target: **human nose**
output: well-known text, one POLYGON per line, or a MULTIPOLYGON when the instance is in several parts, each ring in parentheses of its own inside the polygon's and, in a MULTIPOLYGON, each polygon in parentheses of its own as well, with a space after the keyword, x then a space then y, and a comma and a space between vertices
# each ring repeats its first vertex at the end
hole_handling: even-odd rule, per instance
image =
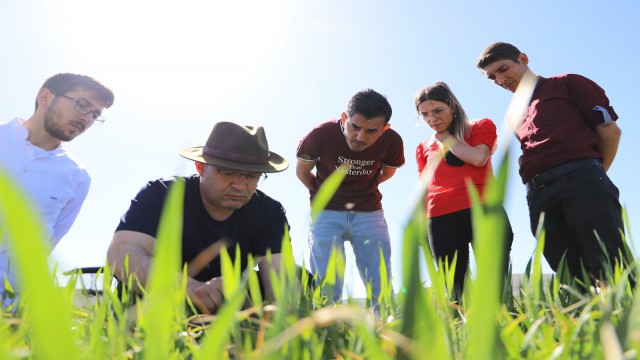
POLYGON ((95 118, 92 112, 87 113, 89 114, 83 114, 81 115, 81 119, 88 125, 86 126, 92 125, 94 122, 95 118))
POLYGON ((235 178, 231 181, 231 183, 232 185, 239 184, 246 187, 248 184, 247 174, 236 174, 235 178), (241 180, 244 178, 244 181, 241 180))

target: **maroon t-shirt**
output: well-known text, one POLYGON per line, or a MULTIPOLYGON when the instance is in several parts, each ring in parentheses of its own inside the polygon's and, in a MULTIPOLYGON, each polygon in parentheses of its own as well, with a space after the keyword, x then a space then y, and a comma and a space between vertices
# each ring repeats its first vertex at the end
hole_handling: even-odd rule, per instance
POLYGON ((603 113, 594 109, 597 105, 607 109, 612 119, 617 121, 618 117, 610 105, 604 90, 591 80, 585 77, 574 74, 566 74, 545 78, 539 78, 530 103, 522 122, 517 129, 516 135, 521 144, 522 155, 519 160, 520 174, 524 184, 536 175, 554 166, 574 160, 588 158, 594 158, 602 160, 601 148, 602 142, 594 127, 604 122, 603 113))
POLYGON ((316 161, 316 175, 314 183, 314 189, 310 191, 310 198, 313 198, 320 184, 336 169, 343 163, 350 163, 351 167, 343 182, 325 209, 331 210, 374 211, 382 208, 381 201, 382 195, 378 189, 378 179, 382 165, 393 167, 401 167, 404 163, 404 156, 403 143, 399 134, 391 129, 386 130, 375 143, 363 151, 357 152, 350 149, 337 119, 320 124, 313 129, 300 141, 297 151, 297 159, 316 161))

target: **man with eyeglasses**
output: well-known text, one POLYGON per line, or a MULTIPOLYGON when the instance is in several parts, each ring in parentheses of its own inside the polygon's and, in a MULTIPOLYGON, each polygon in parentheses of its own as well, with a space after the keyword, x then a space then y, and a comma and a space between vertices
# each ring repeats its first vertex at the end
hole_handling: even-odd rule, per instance
MULTIPOLYGON (((34 113, 29 119, 15 118, 10 123, 0 124, 0 169, 15 179, 31 198, 36 210, 40 215, 51 246, 54 247, 69 230, 76 218, 88 192, 90 184, 90 178, 85 168, 63 147, 63 143, 72 140, 94 124, 104 121, 101 115, 103 109, 110 107, 114 101, 114 93, 96 80, 88 76, 69 73, 59 73, 47 79, 37 94, 34 113)), ((4 275, 15 286, 15 275, 11 263, 11 257, 5 239, 0 250, 0 290, 4 289, 4 275)))
POLYGON ((377 186, 392 177, 397 169, 404 164, 403 142, 399 134, 390 129, 389 121, 393 112, 387 98, 370 88, 359 92, 350 99, 346 111, 342 113, 340 119, 325 122, 312 129, 300 142, 297 151, 296 175, 309 191, 312 201, 320 187, 330 174, 341 166, 347 166, 344 180, 323 211, 310 225, 309 242, 311 250, 310 263, 312 272, 317 275, 317 282, 335 283, 333 289, 326 284, 324 293, 336 302, 341 298, 343 283, 342 275, 344 267, 336 268, 337 279, 325 279, 332 253, 341 255, 344 260, 344 241, 350 241, 356 258, 356 264, 363 282, 371 287, 371 304, 375 309, 381 290, 382 280, 380 274, 381 263, 384 262, 388 284, 391 284, 391 253, 389 233, 381 203, 382 195, 377 186))
POLYGON ((205 146, 183 149, 179 155, 196 162, 197 175, 161 179, 148 182, 131 202, 131 206, 121 219, 108 250, 107 258, 117 278, 123 281, 129 275, 135 276, 134 289, 140 292, 146 284, 156 240, 156 236, 165 198, 171 185, 180 179, 185 181, 182 238, 182 263, 187 265, 188 278, 187 294, 202 313, 213 313, 223 304, 221 264, 218 255, 224 247, 234 260, 238 249, 242 268, 247 268, 247 257, 250 253, 258 267, 264 296, 269 300, 272 296, 269 274, 272 268, 276 270, 280 269, 280 255, 283 238, 288 224, 282 204, 256 188, 266 178, 266 174, 284 171, 288 166, 288 160, 269 150, 265 132, 263 126, 245 126, 230 122, 218 122, 214 126, 205 146), (271 262, 267 258, 268 251, 272 253, 271 262), (128 274, 125 265, 128 257, 128 274))

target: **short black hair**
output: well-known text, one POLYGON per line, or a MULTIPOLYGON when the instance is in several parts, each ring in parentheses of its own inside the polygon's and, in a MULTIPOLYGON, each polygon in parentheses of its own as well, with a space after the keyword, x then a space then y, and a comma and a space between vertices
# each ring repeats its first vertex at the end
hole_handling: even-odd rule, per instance
POLYGON ((355 94, 349 101, 346 112, 348 116, 352 116, 355 114, 359 114, 369 119, 370 119, 380 116, 385 116, 385 124, 389 122, 392 114, 392 109, 390 104, 385 96, 371 89, 366 89, 355 94))
MULTIPOLYGON (((94 78, 84 75, 69 73, 59 73, 48 78, 42 86, 42 87, 50 90, 54 95, 62 95, 74 89, 79 86, 95 91, 105 103, 105 107, 108 108, 114 103, 114 95, 112 91, 94 78)), ((39 104, 36 99, 36 110, 39 104)))
POLYGON ((500 60, 511 60, 518 63, 518 58, 521 52, 518 48, 511 44, 503 42, 495 42, 487 47, 480 55, 477 60, 476 64, 479 69, 483 69, 490 64, 500 60))

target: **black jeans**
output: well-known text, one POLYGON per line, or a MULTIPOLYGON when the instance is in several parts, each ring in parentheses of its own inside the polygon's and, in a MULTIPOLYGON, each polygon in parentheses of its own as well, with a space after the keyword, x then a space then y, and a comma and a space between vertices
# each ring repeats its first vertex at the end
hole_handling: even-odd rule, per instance
MULTIPOLYGON (((428 233, 430 246, 436 261, 442 261, 443 265, 447 259, 450 264, 457 251, 457 261, 454 278, 454 288, 457 295, 461 295, 464 285, 465 276, 469 266, 469 259, 470 255, 469 244, 472 244, 473 236, 471 217, 471 209, 466 209, 460 211, 430 218, 428 233)), ((503 265, 503 275, 507 274, 511 248, 513 240, 513 232, 505 210, 500 208, 504 215, 505 223, 505 236, 503 256, 499 260, 503 265)))
POLYGON ((531 232, 535 235, 541 212, 545 213, 544 218, 545 240, 544 255, 551 268, 556 272, 563 255, 573 277, 581 276, 581 260, 586 270, 600 279, 601 273, 609 259, 613 266, 620 250, 627 262, 621 234, 624 230, 619 199, 619 190, 611 181, 601 165, 593 164, 582 167, 538 188, 527 193, 527 201, 530 213, 531 232), (605 255, 593 231, 598 234, 606 250, 605 255))

